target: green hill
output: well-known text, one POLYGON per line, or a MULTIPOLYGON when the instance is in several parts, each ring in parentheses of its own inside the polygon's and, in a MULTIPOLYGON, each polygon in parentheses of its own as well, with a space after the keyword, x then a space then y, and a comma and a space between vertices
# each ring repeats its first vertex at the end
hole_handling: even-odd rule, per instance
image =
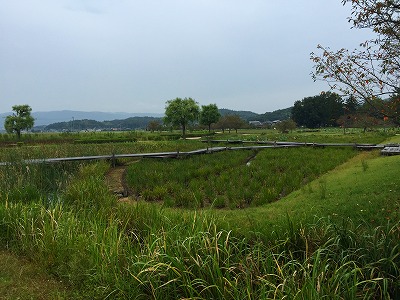
POLYGON ((258 121, 263 122, 279 120, 285 120, 290 118, 291 117, 291 113, 292 107, 282 109, 271 112, 267 112, 263 114, 260 114, 249 111, 238 111, 227 109, 219 109, 220 112, 222 116, 227 115, 237 115, 239 116, 246 121, 258 121))

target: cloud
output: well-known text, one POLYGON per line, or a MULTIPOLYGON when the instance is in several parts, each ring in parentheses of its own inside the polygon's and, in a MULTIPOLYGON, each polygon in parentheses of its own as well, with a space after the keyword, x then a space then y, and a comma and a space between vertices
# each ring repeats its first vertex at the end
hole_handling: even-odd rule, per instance
POLYGON ((254 0, 199 0, 195 1, 179 0, 118 0, 21 0, 17 1, 3 1, 0 18, 0 111, 9 111, 12 105, 20 103, 29 103, 34 111, 59 109, 119 111, 123 109, 130 112, 163 112, 166 100, 178 97, 191 97, 202 103, 216 103, 221 107, 262 112, 290 106, 297 100, 314 95, 327 88, 318 83, 314 83, 309 75, 312 67, 308 54, 320 43, 330 46, 347 47, 355 46, 367 36, 350 30, 346 18, 349 12, 338 0, 290 0, 276 1, 254 0))

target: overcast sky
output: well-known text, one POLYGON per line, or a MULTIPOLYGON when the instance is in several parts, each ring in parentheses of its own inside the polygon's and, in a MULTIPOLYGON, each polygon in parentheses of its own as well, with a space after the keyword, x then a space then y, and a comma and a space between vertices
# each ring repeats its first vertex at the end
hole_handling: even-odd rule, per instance
POLYGON ((0 0, 0 112, 9 112, 14 104, 29 104, 34 111, 71 110, 117 112, 137 112, 164 113, 165 101, 179 97, 191 97, 202 105, 216 103, 218 107, 262 113, 292 106, 294 102, 328 89, 325 83, 313 81, 310 75, 313 65, 309 57, 319 43, 337 50, 342 47, 353 48, 368 37, 366 32, 350 28, 347 18, 350 11, 348 5, 343 7, 340 0, 88 0, 0 0))

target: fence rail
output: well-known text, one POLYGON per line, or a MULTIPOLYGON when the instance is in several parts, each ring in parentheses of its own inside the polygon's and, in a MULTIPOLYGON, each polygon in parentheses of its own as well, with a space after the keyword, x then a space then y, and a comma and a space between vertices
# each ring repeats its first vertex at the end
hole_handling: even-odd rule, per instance
MULTIPOLYGON (((400 144, 389 144, 385 145, 381 144, 365 144, 343 143, 312 143, 290 142, 258 142, 231 140, 213 140, 211 141, 204 141, 202 142, 219 143, 227 143, 244 144, 248 143, 259 144, 255 146, 217 147, 207 147, 207 148, 184 152, 177 151, 173 152, 144 153, 124 154, 117 154, 93 156, 67 157, 61 158, 47 158, 23 160, 22 163, 27 164, 49 163, 53 163, 73 161, 102 160, 110 160, 114 164, 118 158, 176 158, 194 155, 214 153, 217 152, 229 150, 252 150, 272 148, 310 147, 352 147, 361 150, 366 150, 381 149, 381 153, 384 155, 400 155, 400 144)), ((14 162, 0 162, 0 166, 10 165, 14 162)))

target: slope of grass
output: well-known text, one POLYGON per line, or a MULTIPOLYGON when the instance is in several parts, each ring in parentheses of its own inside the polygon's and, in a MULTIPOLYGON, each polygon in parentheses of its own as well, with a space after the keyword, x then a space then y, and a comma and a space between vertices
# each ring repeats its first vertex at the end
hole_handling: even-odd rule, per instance
POLYGON ((221 222, 227 223, 229 227, 245 232, 249 230, 257 231, 270 230, 272 226, 279 225, 288 217, 295 223, 304 223, 309 222, 316 218, 327 217, 334 221, 340 222, 346 219, 352 219, 355 223, 364 222, 380 225, 385 224, 389 219, 399 220, 400 198, 400 178, 398 174, 400 166, 400 156, 381 157, 377 152, 363 152, 349 161, 282 199, 276 202, 257 208, 251 208, 241 211, 225 211, 220 214, 221 222))

